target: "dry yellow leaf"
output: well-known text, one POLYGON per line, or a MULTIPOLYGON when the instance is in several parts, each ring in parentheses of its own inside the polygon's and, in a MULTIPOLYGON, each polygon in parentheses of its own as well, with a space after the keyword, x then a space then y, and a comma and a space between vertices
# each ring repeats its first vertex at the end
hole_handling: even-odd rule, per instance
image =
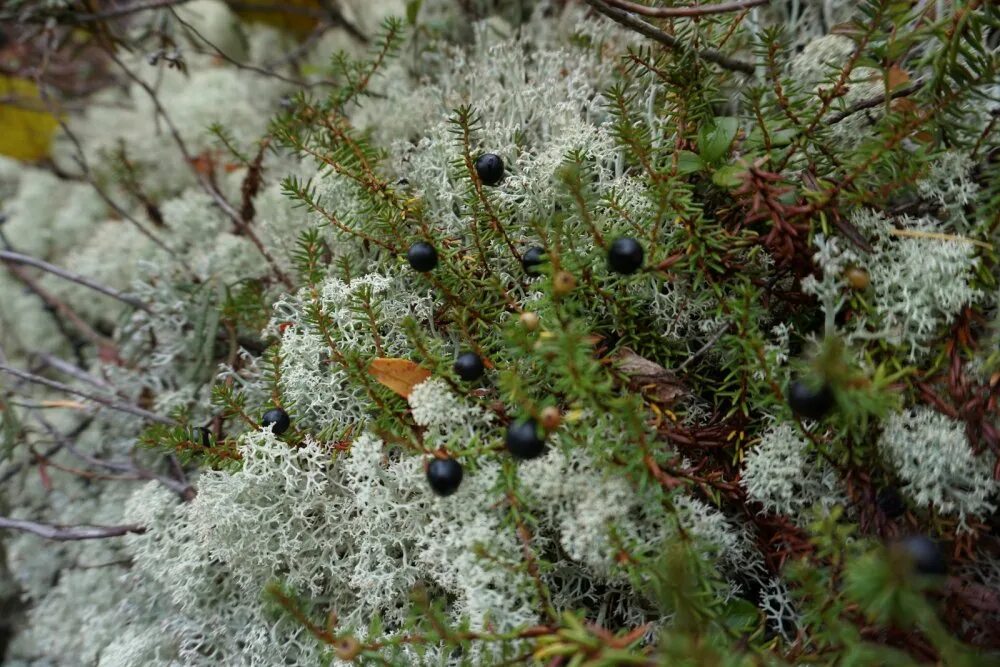
POLYGON ((35 84, 28 80, 0 75, 0 154, 21 160, 34 161, 48 156, 53 134, 58 124, 57 120, 45 110, 35 84))
POLYGON ((375 358, 369 366, 369 372, 375 380, 382 384, 403 397, 408 397, 414 387, 428 379, 432 375, 429 371, 414 362, 405 359, 395 358, 375 358))
POLYGON ((238 3, 233 3, 233 8, 242 19, 247 21, 264 23, 290 32, 301 38, 308 36, 317 25, 322 14, 323 9, 322 4, 319 0, 287 0, 283 3, 276 3, 270 0, 245 0, 238 3), (254 9, 257 5, 261 9, 254 9))

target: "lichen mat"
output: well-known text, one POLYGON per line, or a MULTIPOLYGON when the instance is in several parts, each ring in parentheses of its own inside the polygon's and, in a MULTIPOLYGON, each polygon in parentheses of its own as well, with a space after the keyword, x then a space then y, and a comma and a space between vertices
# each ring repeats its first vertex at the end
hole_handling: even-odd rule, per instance
POLYGON ((579 665, 994 664, 1000 648, 999 438, 1000 334, 997 245, 1000 240, 1000 8, 988 2, 708 2, 651 6, 616 0, 581 3, 298 2, 282 6, 216 2, 26 3, 0 2, 0 53, 15 77, 33 82, 31 100, 2 99, 59 123, 48 157, 31 164, 0 157, 0 654, 8 665, 579 665))

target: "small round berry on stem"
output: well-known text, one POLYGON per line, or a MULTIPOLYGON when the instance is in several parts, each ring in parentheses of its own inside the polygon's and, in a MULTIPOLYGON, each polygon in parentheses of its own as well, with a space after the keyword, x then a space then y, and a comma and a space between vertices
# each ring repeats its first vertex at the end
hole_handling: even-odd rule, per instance
POLYGON ((453 368, 456 374, 464 381, 474 381, 482 377, 485 369, 482 359, 478 355, 473 352, 466 352, 458 356, 454 364, 453 368))
POLYGON ((493 153, 486 153, 479 156, 475 162, 475 168, 478 176, 484 185, 490 186, 494 186, 500 183, 504 176, 505 171, 504 167, 504 163, 501 157, 493 153))
POLYGON ((542 427, 547 432, 553 431, 559 427, 562 419, 562 415, 558 407, 554 406, 548 406, 541 410, 539 416, 542 427))
POLYGON ((915 534, 901 539, 897 544, 897 548, 908 558, 916 572, 923 575, 943 575, 947 573, 947 566, 945 558, 937 542, 925 535, 915 534))
POLYGON ((413 269, 419 272, 427 272, 433 270, 438 265, 438 255, 436 249, 429 243, 422 241, 418 241, 411 245, 407 253, 407 261, 413 269))
POLYGON ((450 458, 441 459, 435 458, 427 465, 426 474, 429 485, 434 493, 443 497, 451 495, 456 492, 463 478, 463 469, 460 463, 454 459, 450 458))
POLYGON ((615 272, 628 275, 634 273, 642 267, 644 259, 644 250, 636 239, 629 237, 615 239, 608 252, 608 260, 610 268, 615 272))
POLYGON ((825 382, 817 387, 799 380, 795 380, 789 383, 787 390, 787 401, 793 412, 800 417, 818 420, 827 414, 832 408, 835 401, 833 393, 829 385, 825 382))
POLYGON ((536 312, 526 311, 520 314, 519 319, 520 323, 528 332, 536 331, 540 323, 540 319, 536 312))
POLYGON ((845 270, 843 276, 848 286, 853 290, 862 291, 868 288, 870 284, 870 277, 868 272, 863 268, 852 266, 845 270))
POLYGON ((274 408, 264 413, 260 424, 265 428, 271 427, 272 432, 276 435, 281 435, 290 427, 290 418, 286 411, 280 408, 274 408))
POLYGON ((572 274, 566 271, 558 271, 553 277, 553 290, 555 294, 561 296, 570 293, 576 286, 576 279, 572 274))
POLYGON ((538 276, 543 273, 538 269, 545 261, 545 250, 540 246, 530 246, 523 254, 521 260, 523 269, 526 274, 530 276, 538 276))
POLYGON ((515 458, 527 460, 537 458, 545 451, 545 440, 538 435, 538 425, 535 419, 529 418, 524 420, 513 422, 508 428, 506 436, 506 447, 515 458))

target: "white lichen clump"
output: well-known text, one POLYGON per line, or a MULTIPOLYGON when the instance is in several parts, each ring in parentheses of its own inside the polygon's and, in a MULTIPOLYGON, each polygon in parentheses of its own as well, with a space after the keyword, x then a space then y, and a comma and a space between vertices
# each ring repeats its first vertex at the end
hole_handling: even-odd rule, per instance
POLYGON ((789 516, 803 521, 808 519, 810 511, 817 505, 827 510, 843 501, 835 471, 812 451, 808 440, 797 432, 794 426, 788 423, 776 423, 761 436, 760 442, 746 455, 741 481, 750 498, 760 503, 767 512, 789 516))
POLYGON ((826 315, 826 331, 828 335, 840 333, 849 341, 883 340, 909 349, 911 361, 920 358, 929 348, 929 344, 958 314, 963 307, 978 302, 985 295, 971 284, 978 262, 973 244, 962 238, 949 238, 942 223, 930 217, 915 219, 903 217, 898 221, 910 235, 894 235, 892 221, 873 211, 861 210, 852 217, 852 222, 872 243, 875 251, 863 254, 842 238, 816 237, 817 252, 813 259, 822 272, 820 280, 810 276, 802 281, 803 291, 817 296, 826 315), (844 327, 834 326, 834 317, 846 301, 849 292, 843 273, 851 266, 868 271, 873 295, 871 302, 876 317, 858 317, 844 327))
MULTIPOLYGON (((512 336, 502 319, 530 309, 549 328, 565 320, 539 278, 527 277, 502 241, 475 250, 505 285, 505 315, 470 336, 435 284, 406 267, 403 231, 396 251, 356 242, 351 233, 372 225, 372 207, 349 178, 259 143, 292 84, 228 65, 217 51, 261 66, 289 39, 273 28, 243 25, 224 3, 198 0, 177 9, 215 48, 183 52, 187 73, 149 64, 146 53, 121 55, 139 77, 69 123, 94 175, 127 215, 112 211, 94 191, 0 161, 0 193, 10 220, 3 228, 18 250, 85 275, 148 304, 136 311, 48 275, 38 282, 109 332, 117 351, 80 358, 93 386, 162 415, 182 415, 191 426, 224 420, 233 458, 196 474, 197 495, 182 499, 153 475, 101 486, 74 476, 52 492, 43 476, 22 473, 11 485, 12 516, 61 523, 137 524, 146 530, 122 538, 38 553, 34 536, 20 535, 4 544, 30 610, 28 623, 11 645, 12 664, 219 665, 338 664, 333 652, 265 594, 277 585, 357 639, 388 642, 411 631, 414 592, 427 593, 451 624, 498 633, 553 621, 562 610, 588 610, 588 621, 616 628, 657 627, 669 621, 627 564, 654 560, 676 543, 690 545, 718 572, 723 599, 746 594, 745 583, 760 584, 759 606, 777 631, 790 640, 801 622, 786 584, 765 568, 750 521, 717 508, 701 482, 646 485, 610 462, 616 437, 649 426, 643 413, 632 425, 574 405, 548 433, 544 456, 517 463, 503 453, 503 425, 520 406, 500 406, 493 384, 462 391, 440 372, 411 387, 404 400, 372 379, 371 359, 441 361, 474 339, 512 336), (254 199, 253 238, 219 206, 219 196, 239 203, 249 166, 238 160, 222 165, 215 194, 198 175, 198 165, 230 157, 207 127, 220 121, 249 156, 262 149, 265 181, 254 199), (249 284, 271 308, 253 330, 273 346, 256 355, 220 317, 221 305, 249 284), (297 238, 315 230, 327 272, 304 287, 277 274, 296 272, 297 238), (464 464, 464 478, 455 495, 437 497, 428 490, 426 462, 445 453, 464 464), (278 181, 283 175, 307 181, 335 217, 292 205, 278 181), (296 428, 283 438, 255 425, 253 412, 267 403, 287 409, 296 428), (210 399, 212 379, 232 384, 246 401, 223 419, 210 399), (417 438, 405 447, 376 421, 388 399, 417 438), (136 201, 120 172, 126 160, 139 190, 159 203, 154 214, 136 201), (158 106, 143 84, 156 87, 158 106)), ((653 207, 642 172, 629 168, 604 91, 615 81, 617 61, 606 54, 639 38, 571 9, 546 19, 544 7, 516 30, 498 18, 473 24, 468 47, 411 43, 416 62, 394 62, 349 109, 350 121, 386 153, 386 187, 402 193, 458 263, 471 253, 468 174, 456 168, 458 151, 495 151, 506 158, 506 176, 488 199, 522 245, 548 220, 559 220, 564 266, 591 282, 616 288, 594 228, 611 240, 665 215, 653 207), (583 154, 594 220, 567 211, 568 154, 583 154), (478 113, 469 147, 456 143, 455 108, 469 103, 478 113)), ((915 188, 937 208, 915 219, 859 209, 850 220, 874 248, 862 254, 841 236, 812 238, 817 274, 801 281, 826 314, 825 334, 857 347, 878 340, 920 360, 965 306, 990 298, 972 280, 978 265, 973 246, 952 234, 976 228, 965 209, 977 194, 969 161, 944 151, 915 188), (870 312, 838 325, 836 315, 853 296, 843 274, 860 267, 870 275, 870 312)), ((892 415, 882 424, 877 449, 915 507, 956 518, 962 528, 993 511, 998 490, 990 454, 974 454, 961 423, 920 406, 892 415)), ((804 528, 815 514, 848 504, 837 471, 814 447, 814 425, 768 418, 747 444, 738 479, 753 511, 784 516, 804 528)), ((621 286, 622 303, 639 312, 663 340, 692 352, 734 324, 696 277, 648 272, 621 286)), ((0 348, 25 368, 42 351, 69 357, 74 350, 34 295, 0 272, 0 348)), ((149 453, 136 454, 137 420, 104 413, 73 442, 89 455, 162 464, 149 453)), ((827 36, 808 43, 788 71, 800 80, 795 95, 815 96, 855 46, 846 36, 827 36)), ((760 384, 787 366, 800 336, 792 324, 762 317, 762 364, 746 375, 760 384)), ((490 664, 500 657, 487 641, 456 652, 437 643, 404 645, 400 649, 405 664, 490 664)), ((675 143, 654 108, 662 81, 651 76, 628 94, 648 99, 648 112, 631 120, 660 142, 675 143)), ((800 41, 851 10, 811 0, 791 21, 800 41)), ((616 294, 580 308, 581 326, 605 331, 622 316, 616 294)), ((695 247, 683 214, 648 240, 681 256, 695 247)), ((369 32, 378 17, 400 5, 345 2, 346 16, 369 32)), ((682 426, 698 427, 715 413, 709 399, 688 390, 682 426)), ((856 68, 844 105, 881 90, 873 70, 856 68)), ((340 46, 361 50, 337 29, 302 57, 315 65, 340 46)), ((683 453, 658 440, 654 459, 698 472, 683 453)), ((860 135, 861 117, 837 126, 834 138, 848 145, 860 135)), ((63 136, 53 157, 58 165, 72 165, 77 144, 63 136)), ((80 422, 62 414, 44 432, 69 432, 80 422)), ((511 358, 507 370, 530 370, 537 357, 511 358)), ((718 349, 705 349, 703 360, 720 361, 718 349)), ((682 192, 670 206, 693 207, 682 192)), ((773 261, 745 252, 747 264, 773 261)))
POLYGON ((916 407, 891 416, 887 421, 878 445, 903 482, 902 490, 920 507, 930 508, 944 515, 956 516, 963 528, 970 518, 984 517, 995 508, 994 499, 1000 487, 993 477, 993 468, 987 455, 976 456, 969 445, 963 424, 925 407, 916 407))

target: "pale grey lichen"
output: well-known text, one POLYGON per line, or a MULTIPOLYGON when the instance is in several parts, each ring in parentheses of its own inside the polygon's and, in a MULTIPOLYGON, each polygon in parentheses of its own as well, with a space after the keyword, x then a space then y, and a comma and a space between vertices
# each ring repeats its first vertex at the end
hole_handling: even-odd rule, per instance
POLYGON ((964 425, 926 407, 916 407, 892 415, 886 422, 878 444, 880 450, 903 481, 902 490, 917 506, 934 510, 942 514, 957 517, 960 527, 967 528, 968 519, 982 517, 995 509, 994 500, 1000 487, 993 477, 992 455, 987 453, 976 456, 967 442, 964 425))
POLYGON ((861 253, 842 239, 817 236, 814 262, 822 272, 821 277, 809 276, 802 281, 803 291, 817 296, 826 316, 826 335, 842 333, 848 341, 881 340, 908 348, 910 360, 915 360, 926 351, 931 340, 966 306, 981 300, 985 295, 972 283, 974 271, 978 264, 974 245, 963 239, 950 236, 941 222, 928 217, 913 219, 904 216, 894 221, 877 212, 861 209, 853 216, 852 222, 872 243, 874 252, 861 253), (841 329, 834 324, 835 316, 846 301, 849 293, 843 273, 849 267, 858 267, 868 272, 873 296, 870 303, 875 317, 860 316, 841 329), (892 234, 897 222, 909 235, 892 234))
POLYGON ((796 427, 789 423, 774 423, 761 437, 756 446, 747 453, 740 482, 750 498, 760 503, 767 512, 789 516, 804 524, 809 521, 811 508, 817 505, 827 509, 844 502, 835 471, 824 461, 813 452, 807 439, 796 431, 796 427))

